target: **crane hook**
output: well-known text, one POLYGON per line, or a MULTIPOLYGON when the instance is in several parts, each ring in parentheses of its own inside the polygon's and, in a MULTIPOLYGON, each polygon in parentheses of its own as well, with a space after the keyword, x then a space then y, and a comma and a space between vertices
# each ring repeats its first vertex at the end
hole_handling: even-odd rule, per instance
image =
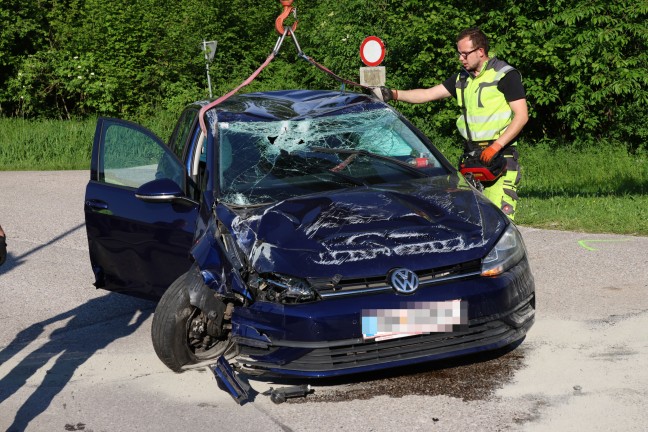
MULTIPOLYGON (((285 34, 285 30, 283 22, 290 14, 292 12, 296 19, 296 8, 292 7, 293 0, 280 0, 283 7, 283 11, 276 19, 275 24, 275 28, 277 32, 281 35, 285 34)), ((294 23, 292 24, 291 28, 293 32, 296 30, 298 21, 295 19, 294 23)))

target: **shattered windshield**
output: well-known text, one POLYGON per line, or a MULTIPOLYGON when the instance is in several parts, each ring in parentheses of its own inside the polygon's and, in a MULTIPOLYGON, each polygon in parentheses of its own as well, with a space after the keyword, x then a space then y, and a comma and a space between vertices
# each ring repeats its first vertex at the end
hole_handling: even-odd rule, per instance
POLYGON ((296 196, 339 189, 366 186, 418 178, 424 176, 447 174, 446 170, 419 138, 389 108, 313 118, 301 118, 282 121, 238 122, 219 122, 219 180, 221 201, 236 205, 250 205, 274 202, 296 196))

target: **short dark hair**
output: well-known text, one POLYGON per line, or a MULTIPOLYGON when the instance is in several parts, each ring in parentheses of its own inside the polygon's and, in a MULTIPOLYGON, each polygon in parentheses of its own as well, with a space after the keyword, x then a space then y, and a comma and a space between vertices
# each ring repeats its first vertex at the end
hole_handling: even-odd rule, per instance
POLYGON ((486 54, 488 54, 489 48, 489 42, 487 37, 479 28, 475 27, 461 31, 459 34, 456 41, 457 43, 461 40, 467 37, 469 38, 473 45, 473 48, 483 48, 486 54))

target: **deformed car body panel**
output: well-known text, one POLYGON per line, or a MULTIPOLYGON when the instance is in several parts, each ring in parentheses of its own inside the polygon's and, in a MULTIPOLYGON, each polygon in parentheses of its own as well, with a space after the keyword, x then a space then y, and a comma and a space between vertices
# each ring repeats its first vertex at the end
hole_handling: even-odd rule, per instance
POLYGON ((525 260, 501 278, 489 278, 485 281, 475 277, 453 282, 451 290, 442 285, 421 287, 412 296, 398 296, 388 291, 359 298, 355 296, 337 299, 327 299, 318 303, 291 305, 280 305, 258 302, 247 308, 236 309, 233 334, 241 349, 240 363, 254 369, 285 375, 320 377, 328 377, 428 361, 502 347, 522 339, 533 322, 535 304, 533 279, 529 277, 528 264, 525 260), (416 308, 416 304, 436 303, 458 299, 468 304, 468 326, 457 331, 430 333, 380 341, 363 339, 361 323, 363 311, 398 308, 409 309, 416 308))
MULTIPOLYGON (((449 163, 423 134, 387 105, 363 94, 298 90, 237 95, 207 112, 208 136, 201 137, 198 128, 184 133, 187 148, 172 150, 162 144, 155 176, 175 181, 186 196, 186 204, 173 201, 155 203, 137 198, 138 186, 145 192, 151 184, 125 185, 105 182, 105 140, 95 139, 92 176, 86 195, 86 213, 93 268, 117 267, 127 276, 137 268, 145 281, 133 279, 128 288, 140 295, 160 293, 172 281, 171 274, 189 266, 191 258, 205 285, 188 291, 191 304, 222 323, 227 312, 231 338, 241 350, 237 362, 248 371, 297 376, 322 377, 369 371, 493 349, 521 341, 533 323, 535 306, 534 283, 522 244, 517 244, 518 254, 500 271, 483 275, 483 267, 508 232, 515 228, 506 216, 473 187, 449 163), (366 327, 387 313, 415 314, 421 310, 431 314, 422 331, 373 332, 366 327), (395 289, 393 275, 402 272, 417 281, 406 294, 395 289), (111 217, 129 229, 102 228, 106 209, 96 204, 110 201, 111 217), (99 253, 98 244, 117 241, 123 233, 122 245, 112 247, 113 255, 99 253), (114 257, 120 248, 138 259, 127 262, 114 257), (113 202, 113 196, 132 206, 127 209, 113 202), (148 228, 152 239, 141 241, 148 228)), ((188 108, 193 114, 205 101, 188 108)))
POLYGON ((331 275, 332 270, 347 277, 367 276, 366 266, 360 265, 370 261, 372 273, 385 274, 394 267, 408 266, 415 270, 431 267, 440 267, 482 258, 494 243, 506 224, 483 198, 465 185, 457 188, 458 178, 436 177, 403 184, 384 185, 380 188, 360 188, 286 200, 254 213, 246 218, 236 217, 232 222, 232 233, 258 273, 272 272, 293 274, 297 276, 319 278, 331 275), (414 256, 427 256, 426 260, 411 262, 414 256))
POLYGON ((231 223, 231 232, 247 256, 247 262, 258 273, 288 273, 327 285, 338 284, 322 301, 302 304, 281 304, 259 301, 245 308, 237 308, 232 318, 232 336, 241 348, 240 362, 250 367, 284 375, 324 377, 377 369, 386 366, 383 345, 390 351, 398 350, 393 342, 364 341, 361 326, 363 310, 408 309, 421 305, 461 299, 468 307, 469 326, 450 337, 446 334, 413 337, 429 341, 396 356, 400 365, 432 360, 463 352, 492 349, 507 345, 522 338, 533 321, 534 285, 526 259, 500 277, 482 278, 479 273, 479 263, 497 240, 508 221, 499 217, 496 209, 478 193, 451 176, 445 178, 421 179, 409 185, 389 185, 378 190, 360 188, 324 196, 316 195, 288 200, 247 213, 246 217, 234 216, 221 218, 231 223), (398 296, 383 277, 394 267, 406 266, 422 274, 466 262, 476 265, 464 267, 448 286, 446 274, 423 282, 414 295, 398 296), (323 360, 327 355, 314 353, 350 347, 363 353, 364 359, 348 364, 353 355, 347 351, 342 356, 347 362, 302 364, 310 355, 323 360), (384 280, 380 286, 373 285, 370 295, 363 286, 350 293, 342 288, 346 280, 373 277, 384 280), (416 256, 425 256, 420 262, 412 261, 416 256), (334 262, 322 257, 339 257, 334 262), (515 316, 521 314, 524 319, 516 321, 515 316), (451 215, 463 215, 465 220, 451 215))
POLYGON ((219 387, 230 394, 235 401, 240 405, 242 405, 249 400, 250 395, 253 391, 249 385, 240 379, 223 356, 220 356, 211 368, 219 387))

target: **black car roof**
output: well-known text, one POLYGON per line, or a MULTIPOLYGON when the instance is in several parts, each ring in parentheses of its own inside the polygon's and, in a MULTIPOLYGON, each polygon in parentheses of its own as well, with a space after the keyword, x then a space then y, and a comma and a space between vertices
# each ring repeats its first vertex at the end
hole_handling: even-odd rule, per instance
MULTIPOLYGON (((367 95, 353 92, 314 90, 283 90, 242 94, 235 95, 215 107, 210 112, 216 110, 218 121, 268 121, 293 119, 303 117, 315 117, 344 114, 350 112, 357 112, 362 110, 387 108, 387 105, 367 95)), ((206 105, 210 101, 202 101, 200 105, 206 105)))

